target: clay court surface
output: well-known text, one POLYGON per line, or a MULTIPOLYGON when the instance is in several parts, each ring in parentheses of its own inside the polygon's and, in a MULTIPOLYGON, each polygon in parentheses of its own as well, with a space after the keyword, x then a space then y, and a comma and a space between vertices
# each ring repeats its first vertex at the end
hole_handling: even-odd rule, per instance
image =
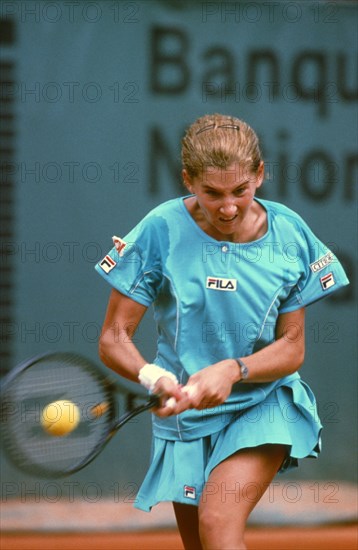
MULTIPOLYGON (((32 533, 12 534, 3 534, 1 538, 1 550, 99 550, 183 550, 179 535, 174 531, 163 530, 154 532, 127 533, 57 534, 36 534, 32 533)), ((299 528, 249 528, 247 533, 246 542, 249 550, 318 550, 322 549, 329 550, 358 550, 357 525, 344 525, 309 528, 305 527, 299 528)))
MULTIPOLYGON (((105 499, 95 502, 80 500, 53 502, 14 498, 3 502, 1 508, 1 529, 0 550, 184 550, 177 530, 171 503, 162 503, 154 508, 150 514, 135 509, 132 504, 105 499)), ((357 485, 342 482, 323 484, 321 498, 313 498, 312 482, 288 483, 275 493, 266 493, 253 513, 246 534, 247 550, 358 550, 357 499, 357 485), (300 499, 293 498, 300 487, 300 499), (335 490, 333 500, 331 491, 334 484, 335 490)))

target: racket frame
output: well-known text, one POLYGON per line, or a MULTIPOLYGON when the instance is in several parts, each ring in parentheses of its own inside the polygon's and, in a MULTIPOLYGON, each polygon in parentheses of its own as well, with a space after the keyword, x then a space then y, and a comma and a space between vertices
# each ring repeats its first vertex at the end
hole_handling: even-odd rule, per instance
MULTIPOLYGON (((143 412, 155 407, 159 404, 159 396, 151 395, 140 405, 135 404, 137 399, 146 399, 143 395, 130 390, 113 379, 102 374, 92 361, 81 355, 69 352, 45 352, 23 361, 9 372, 1 382, 0 394, 2 403, 4 397, 11 386, 22 373, 43 359, 65 358, 67 362, 71 357, 75 360, 80 360, 82 369, 89 371, 92 376, 111 397, 111 413, 108 422, 108 429, 89 454, 75 464, 63 470, 47 468, 36 464, 25 466, 17 460, 19 454, 8 443, 11 434, 6 430, 6 436, 4 440, 4 447, 6 454, 14 465, 23 471, 43 477, 58 478, 65 477, 82 469, 91 463, 102 451, 116 433, 130 420, 143 412), (119 415, 116 397, 117 393, 125 397, 125 412, 119 415)), ((6 407, 1 409, 1 424, 3 430, 6 423, 3 417, 6 407)), ((24 453, 21 449, 22 457, 24 453)))

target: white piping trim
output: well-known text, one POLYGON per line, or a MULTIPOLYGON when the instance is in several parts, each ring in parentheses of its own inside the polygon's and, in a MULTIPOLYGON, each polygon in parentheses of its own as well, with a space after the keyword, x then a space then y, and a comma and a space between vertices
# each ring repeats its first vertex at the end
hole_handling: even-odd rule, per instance
POLYGON ((296 286, 296 283, 293 283, 293 284, 282 286, 277 292, 274 296, 274 297, 268 309, 262 324, 260 332, 258 336, 257 341, 261 338, 263 331, 265 327, 266 321, 271 310, 277 298, 277 297, 281 291, 283 289, 287 287, 292 287, 296 286))

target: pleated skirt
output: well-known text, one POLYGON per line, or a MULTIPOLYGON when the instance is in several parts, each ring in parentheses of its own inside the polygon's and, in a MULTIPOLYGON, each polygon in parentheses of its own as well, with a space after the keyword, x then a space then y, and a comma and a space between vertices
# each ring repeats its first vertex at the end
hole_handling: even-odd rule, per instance
POLYGON ((281 386, 272 391, 263 402, 233 415, 229 422, 219 431, 201 438, 188 441, 168 440, 157 437, 153 437, 151 464, 134 503, 135 507, 148 512, 155 505, 163 501, 169 501, 192 505, 198 505, 203 488, 214 468, 227 458, 242 449, 247 449, 266 444, 280 444, 288 446, 288 454, 279 471, 281 473, 298 466, 299 459, 318 456, 321 446, 321 425, 318 415, 314 395, 307 385, 300 379, 287 386, 281 386))

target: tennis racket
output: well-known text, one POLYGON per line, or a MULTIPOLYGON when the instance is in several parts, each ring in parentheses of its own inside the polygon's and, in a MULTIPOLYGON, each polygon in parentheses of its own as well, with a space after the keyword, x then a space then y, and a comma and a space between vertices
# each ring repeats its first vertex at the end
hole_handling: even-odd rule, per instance
POLYGON ((28 360, 15 368, 7 376, 1 388, 1 418, 3 445, 10 460, 19 468, 29 473, 45 477, 62 477, 82 469, 96 457, 120 428, 137 415, 157 405, 159 397, 155 396, 148 397, 134 393, 101 374, 96 365, 80 355, 69 353, 48 353, 28 360), (55 436, 47 432, 43 426, 43 412, 49 404, 60 401, 74 404, 79 412, 79 419, 73 431, 62 436, 55 436), (123 401, 124 410, 120 415, 118 401, 123 401), (123 398, 118 400, 118 394, 123 398))

